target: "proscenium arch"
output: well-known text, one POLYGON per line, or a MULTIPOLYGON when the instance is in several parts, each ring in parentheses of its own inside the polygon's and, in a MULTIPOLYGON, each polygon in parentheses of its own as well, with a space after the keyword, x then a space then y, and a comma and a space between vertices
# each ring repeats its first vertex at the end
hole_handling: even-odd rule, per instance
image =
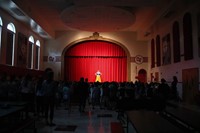
POLYGON ((67 50, 72 46, 82 42, 89 41, 104 41, 112 43, 117 45, 121 47, 125 52, 127 56, 127 78, 129 82, 131 79, 131 75, 130 71, 131 73, 130 66, 131 66, 130 59, 130 53, 126 47, 122 44, 114 40, 107 38, 105 38, 101 36, 96 37, 95 35, 88 37, 77 40, 70 43, 63 49, 61 57, 61 77, 64 81, 64 57, 67 50))

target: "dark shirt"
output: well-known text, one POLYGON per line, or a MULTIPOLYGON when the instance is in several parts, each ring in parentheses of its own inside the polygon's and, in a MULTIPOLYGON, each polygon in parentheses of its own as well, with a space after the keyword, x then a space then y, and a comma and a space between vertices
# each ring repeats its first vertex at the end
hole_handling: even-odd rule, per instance
POLYGON ((44 96, 51 97, 55 97, 55 96, 56 92, 55 94, 56 90, 56 85, 55 81, 52 80, 52 81, 45 80, 42 85, 42 91, 44 95, 44 96))
POLYGON ((79 82, 77 88, 78 86, 77 90, 78 88, 78 94, 79 98, 87 98, 88 96, 88 87, 89 87, 87 83, 85 82, 79 82))

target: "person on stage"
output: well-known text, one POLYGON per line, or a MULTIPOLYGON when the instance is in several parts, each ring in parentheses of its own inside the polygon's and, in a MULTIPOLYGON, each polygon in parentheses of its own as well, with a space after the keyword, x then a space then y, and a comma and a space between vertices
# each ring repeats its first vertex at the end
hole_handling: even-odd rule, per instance
POLYGON ((102 73, 98 70, 95 74, 96 75, 96 79, 95 82, 101 82, 101 77, 102 73))

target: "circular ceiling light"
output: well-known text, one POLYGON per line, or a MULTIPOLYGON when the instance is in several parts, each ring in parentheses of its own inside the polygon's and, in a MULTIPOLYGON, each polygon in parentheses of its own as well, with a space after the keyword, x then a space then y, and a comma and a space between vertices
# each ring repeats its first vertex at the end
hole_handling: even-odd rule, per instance
POLYGON ((61 17, 62 21, 66 24, 66 26, 77 29, 82 30, 96 32, 104 32, 115 31, 123 29, 128 27, 135 23, 135 15, 132 13, 126 10, 119 8, 115 7, 99 6, 91 6, 93 7, 85 6, 72 6, 74 7, 67 8, 61 13, 61 17))

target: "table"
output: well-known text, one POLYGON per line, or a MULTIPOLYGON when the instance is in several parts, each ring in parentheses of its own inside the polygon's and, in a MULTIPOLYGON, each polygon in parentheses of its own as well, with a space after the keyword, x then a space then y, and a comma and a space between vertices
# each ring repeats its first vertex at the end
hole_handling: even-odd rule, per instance
POLYGON ((28 102, 22 101, 2 101, 4 102, 0 102, 0 106, 6 105, 13 106, 25 106, 29 103, 28 102))
POLYGON ((15 113, 22 111, 24 108, 25 107, 19 107, 11 106, 13 107, 6 108, 4 109, 0 108, 0 118, 2 118, 15 113))
POLYGON ((35 131, 36 133, 35 120, 36 119, 32 118, 23 117, 23 112, 26 111, 26 102, 14 102, 10 103, 6 102, 3 102, 3 105, 7 105, 8 104, 7 108, 5 108, 6 106, 5 107, 1 105, 0 108, 0 131, 1 133, 16 132, 21 132, 26 128, 29 126, 33 125, 32 129, 33 129, 34 133, 35 131))
POLYGON ((193 126, 191 127, 194 128, 199 131, 200 131, 200 112, 196 111, 195 111, 181 107, 173 107, 167 106, 165 110, 167 114, 168 113, 173 117, 174 117, 179 120, 183 122, 189 126, 193 126))
POLYGON ((157 113, 153 111, 145 110, 134 110, 132 111, 127 111, 126 113, 128 120, 129 121, 130 121, 135 128, 137 132, 138 133, 187 133, 184 130, 178 127, 177 127, 171 123, 167 120, 163 118, 157 113))

